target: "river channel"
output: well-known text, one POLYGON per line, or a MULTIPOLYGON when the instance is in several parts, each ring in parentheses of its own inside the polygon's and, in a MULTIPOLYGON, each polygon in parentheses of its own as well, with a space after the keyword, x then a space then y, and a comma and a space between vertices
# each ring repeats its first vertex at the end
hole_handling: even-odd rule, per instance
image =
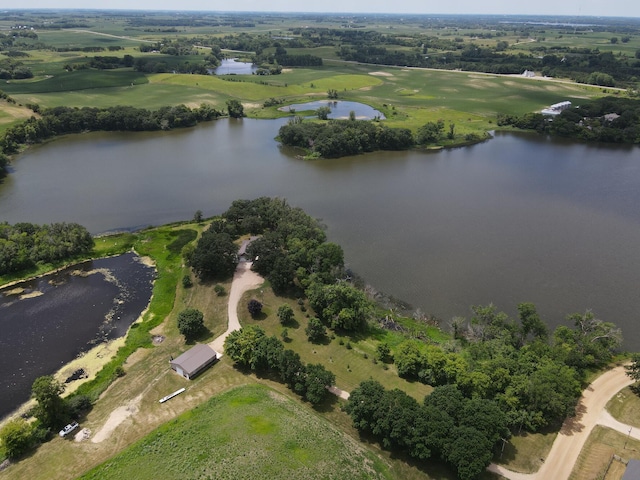
POLYGON ((512 315, 518 302, 535 302, 542 317, 553 327, 563 323, 567 314, 592 308, 597 317, 622 326, 626 348, 640 351, 640 149, 573 143, 532 136, 500 135, 484 144, 438 152, 383 152, 342 159, 303 161, 273 140, 283 120, 224 119, 192 129, 160 133, 87 134, 71 136, 32 149, 14 162, 12 173, 0 184, 0 220, 42 223, 64 221, 81 223, 94 233, 153 225, 191 218, 198 208, 207 216, 222 213, 234 199, 278 195, 325 222, 329 239, 343 245, 347 263, 372 285, 446 321, 455 316, 470 316, 470 305, 493 303, 512 315))

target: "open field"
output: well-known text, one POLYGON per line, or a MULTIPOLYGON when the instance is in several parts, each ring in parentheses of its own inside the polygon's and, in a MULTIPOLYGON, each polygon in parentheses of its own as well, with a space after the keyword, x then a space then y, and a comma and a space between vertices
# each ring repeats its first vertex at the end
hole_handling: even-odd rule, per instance
POLYGON ((378 479, 393 478, 388 464, 328 423, 311 410, 276 392, 262 386, 255 385, 238 388, 217 396, 166 424, 105 464, 80 477, 85 479, 172 478, 208 478, 336 479, 340 478, 361 479, 378 479))
POLYGON ((573 470, 570 479, 575 480, 595 480, 599 479, 612 480, 621 480, 624 470, 616 459, 612 461, 612 456, 616 455, 625 460, 634 459, 640 459, 640 441, 629 439, 623 434, 601 426, 596 426, 586 443, 573 470))

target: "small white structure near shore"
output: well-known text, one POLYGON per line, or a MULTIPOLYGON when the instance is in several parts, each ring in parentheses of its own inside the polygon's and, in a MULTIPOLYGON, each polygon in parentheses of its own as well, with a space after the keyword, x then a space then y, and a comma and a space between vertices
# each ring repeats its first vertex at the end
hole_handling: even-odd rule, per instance
POLYGON ((213 364, 218 358, 218 353, 206 344, 198 344, 193 347, 176 358, 170 361, 171 368, 184 377, 190 380, 213 364))
POLYGON ((566 101, 554 104, 547 108, 542 110, 541 113, 544 115, 556 116, 560 114, 564 110, 568 109, 572 105, 570 101, 566 101))

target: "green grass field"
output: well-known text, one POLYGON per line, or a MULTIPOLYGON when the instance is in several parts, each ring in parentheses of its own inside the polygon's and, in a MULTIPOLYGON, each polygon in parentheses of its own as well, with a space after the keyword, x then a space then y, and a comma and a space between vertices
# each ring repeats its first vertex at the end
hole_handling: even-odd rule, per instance
POLYGON ((311 410, 263 386, 253 385, 239 388, 215 397, 164 425, 115 457, 80 478, 89 479, 219 478, 223 479, 262 478, 294 480, 329 479, 377 479, 394 478, 385 462, 338 430, 311 410))

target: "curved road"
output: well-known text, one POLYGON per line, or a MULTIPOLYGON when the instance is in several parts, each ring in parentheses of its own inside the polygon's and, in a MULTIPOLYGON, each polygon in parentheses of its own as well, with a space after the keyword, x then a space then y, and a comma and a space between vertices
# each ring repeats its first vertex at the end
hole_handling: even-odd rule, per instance
POLYGON ((511 480, 541 480, 545 479, 564 480, 568 479, 583 447, 593 428, 598 424, 606 426, 627 434, 632 430, 632 437, 640 439, 640 428, 633 432, 632 428, 613 419, 605 408, 609 400, 622 389, 632 384, 633 380, 626 376, 624 366, 619 366, 602 374, 585 389, 578 404, 576 416, 566 419, 543 465, 536 473, 526 474, 511 471, 502 466, 493 464, 489 466, 488 470, 511 480))
POLYGON ((228 327, 225 333, 224 333, 208 344, 217 352, 223 354, 225 338, 233 331, 241 328, 238 317, 237 310, 238 304, 243 294, 247 291, 255 288, 261 285, 265 281, 262 277, 251 270, 252 262, 242 261, 237 266, 233 278, 229 294, 228 307, 228 327))
MULTIPOLYGON (((626 374, 623 366, 618 366, 604 373, 596 379, 584 390, 576 408, 577 414, 565 421, 553 444, 551 449, 541 468, 535 473, 528 474, 511 471, 500 465, 492 464, 487 469, 511 480, 544 480, 552 478, 556 480, 567 480, 588 437, 596 425, 603 425, 640 440, 640 429, 635 429, 616 420, 606 411, 605 407, 609 400, 622 389, 634 383, 626 374)), ((209 344, 216 352, 222 353, 226 337, 233 331, 241 328, 237 313, 238 303, 245 292, 260 286, 264 282, 263 278, 251 270, 252 262, 241 261, 235 271, 229 295, 228 308, 228 327, 226 331, 209 344)), ((344 399, 349 399, 349 393, 334 386, 329 388, 332 393, 344 399)))

